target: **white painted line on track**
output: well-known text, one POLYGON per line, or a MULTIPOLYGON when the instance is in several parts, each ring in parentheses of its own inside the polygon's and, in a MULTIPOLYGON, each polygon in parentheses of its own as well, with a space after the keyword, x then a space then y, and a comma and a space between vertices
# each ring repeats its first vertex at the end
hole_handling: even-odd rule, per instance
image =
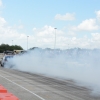
POLYGON ((18 86, 32 94, 39 98, 39 99, 44 100, 45 100, 45 99, 31 91, 20 85, 12 81, 1 75, 0 76, 1 77, 14 84, 18 86))

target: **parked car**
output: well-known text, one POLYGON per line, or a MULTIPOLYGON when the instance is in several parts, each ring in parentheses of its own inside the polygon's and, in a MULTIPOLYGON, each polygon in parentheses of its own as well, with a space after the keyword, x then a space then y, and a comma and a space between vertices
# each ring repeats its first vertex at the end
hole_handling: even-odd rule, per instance
POLYGON ((5 55, 2 59, 1 57, 2 60, 0 62, 2 67, 4 67, 6 63, 7 63, 9 59, 13 58, 13 55, 5 55))
POLYGON ((14 52, 13 50, 14 54, 20 54, 25 52, 25 50, 14 50, 14 52))
POLYGON ((13 51, 5 50, 7 51, 2 52, 7 55, 11 55, 15 53, 13 51))

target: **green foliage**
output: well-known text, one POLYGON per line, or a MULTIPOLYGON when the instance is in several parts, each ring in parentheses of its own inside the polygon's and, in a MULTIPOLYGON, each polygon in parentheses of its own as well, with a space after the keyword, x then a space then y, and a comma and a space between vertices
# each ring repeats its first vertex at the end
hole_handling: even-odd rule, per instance
POLYGON ((1 44, 0 47, 0 53, 2 53, 7 50, 13 51, 14 50, 23 50, 23 48, 21 46, 17 45, 13 45, 11 46, 7 44, 1 44))

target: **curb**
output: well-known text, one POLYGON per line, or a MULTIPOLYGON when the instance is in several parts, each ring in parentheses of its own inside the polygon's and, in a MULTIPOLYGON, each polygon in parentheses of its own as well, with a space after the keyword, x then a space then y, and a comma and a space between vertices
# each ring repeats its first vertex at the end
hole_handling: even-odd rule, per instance
POLYGON ((8 92, 6 88, 1 85, 0 86, 0 100, 19 100, 16 96, 11 93, 8 92))

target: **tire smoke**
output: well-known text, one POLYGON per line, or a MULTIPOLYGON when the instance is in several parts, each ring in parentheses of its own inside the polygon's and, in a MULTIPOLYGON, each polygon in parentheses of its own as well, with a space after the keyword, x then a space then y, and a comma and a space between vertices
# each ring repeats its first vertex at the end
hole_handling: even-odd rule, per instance
MULTIPOLYGON (((40 74, 48 76, 61 78, 66 79, 72 79, 74 80, 80 85, 86 86, 92 89, 93 89, 93 93, 98 94, 100 95, 100 50, 96 49, 92 50, 86 49, 75 49, 59 50, 43 49, 37 48, 39 49, 30 50, 26 53, 21 55, 17 55, 11 60, 9 60, 9 63, 13 63, 15 65, 11 68, 27 72, 40 74)), ((9 68, 11 67, 7 66, 5 67, 9 68)))

